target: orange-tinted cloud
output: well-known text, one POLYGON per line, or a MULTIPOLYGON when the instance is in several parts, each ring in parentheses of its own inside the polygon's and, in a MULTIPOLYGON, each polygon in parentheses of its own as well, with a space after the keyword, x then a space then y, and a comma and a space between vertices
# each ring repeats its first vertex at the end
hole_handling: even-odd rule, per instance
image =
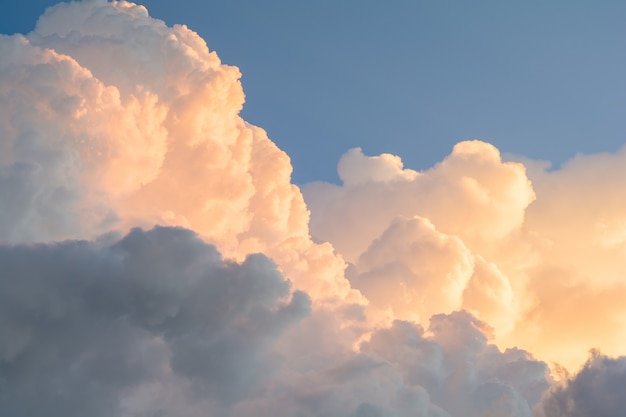
POLYGON ((550 398, 539 402, 551 381, 546 364, 515 345, 528 349, 543 361, 559 361, 572 368, 593 346, 615 355, 624 344, 624 242, 623 153, 578 158, 556 171, 503 160, 495 147, 480 141, 460 142, 442 162, 423 172, 404 168, 400 157, 387 154, 370 157, 353 148, 338 163, 341 185, 316 183, 305 186, 305 195, 290 181, 291 161, 261 130, 238 116, 244 101, 238 68, 224 65, 199 36, 184 26, 169 27, 148 15, 146 8, 127 2, 86 1, 58 5, 46 11, 31 34, 0 37, 0 256, 0 387, 0 414, 38 416, 203 415, 254 416, 435 416, 442 417, 531 416, 533 407, 552 407, 550 398), (45 393, 33 402, 33 392, 45 393))
POLYGON ((271 256, 298 286, 320 296, 315 300, 348 298, 362 304, 362 297, 351 288, 343 276, 345 265, 328 244, 313 244, 308 233, 308 212, 299 189, 290 182, 291 168, 289 157, 272 143, 262 129, 249 125, 238 115, 244 101, 238 68, 224 65, 199 36, 183 26, 168 27, 148 15, 145 8, 127 2, 58 4, 43 15, 27 38, 20 36, 2 38, 6 57, 2 103, 7 133, 2 166, 11 183, 20 182, 19 191, 5 191, 21 195, 19 204, 4 198, 3 241, 16 242, 91 237, 113 228, 125 230, 138 225, 149 227, 156 223, 190 227, 221 248, 226 256, 241 259, 252 252, 264 252, 271 256))
POLYGON ((583 362, 589 348, 598 347, 613 355, 620 354, 626 335, 623 331, 626 309, 623 305, 625 262, 623 195, 620 190, 623 179, 624 152, 578 157, 558 170, 546 171, 544 166, 532 163, 530 179, 521 163, 503 161, 494 146, 478 141, 458 143, 449 156, 431 169, 420 172, 404 169, 399 158, 388 155, 365 157, 359 149, 350 151, 340 160, 338 168, 343 184, 312 183, 305 188, 306 200, 312 211, 311 230, 317 240, 329 240, 352 265, 351 283, 367 296, 372 306, 393 311, 397 316, 425 321, 434 311, 426 305, 438 306, 442 312, 461 307, 473 312, 494 326, 496 338, 501 344, 523 346, 546 360, 558 362, 574 370, 583 362), (430 225, 430 234, 415 231, 415 221, 430 225), (432 233, 439 235, 441 243, 434 246, 432 233))

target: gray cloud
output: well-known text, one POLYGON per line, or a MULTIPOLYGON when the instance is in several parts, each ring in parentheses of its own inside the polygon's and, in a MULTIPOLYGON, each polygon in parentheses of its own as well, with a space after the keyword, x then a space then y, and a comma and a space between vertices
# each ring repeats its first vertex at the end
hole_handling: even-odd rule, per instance
POLYGON ((392 327, 377 330, 355 351, 349 323, 363 323, 363 317, 351 309, 311 309, 308 295, 293 291, 271 261, 263 255, 250 255, 242 264, 224 260, 214 246, 204 243, 191 230, 157 227, 147 232, 136 228, 123 238, 113 233, 96 240, 0 247, 0 358, 0 414, 19 417, 160 416, 194 417, 208 414, 241 417, 264 416, 386 416, 479 417, 505 412, 509 416, 530 416, 529 411, 547 387, 546 366, 521 350, 501 352, 488 342, 489 326, 465 312, 434 316, 426 332, 415 323, 396 321, 392 327))
POLYGON ((28 246, 4 246, 0 248, 0 263, 3 267, 0 286, 0 414, 15 416, 104 416, 127 415, 131 411, 158 415, 151 404, 135 404, 136 410, 124 409, 124 398, 138 393, 151 384, 179 383, 194 388, 182 393, 187 397, 205 397, 223 403, 232 402, 243 396, 275 362, 268 354, 273 341, 290 325, 309 314, 310 300, 304 293, 290 294, 290 286, 277 271, 273 263, 262 255, 251 255, 241 264, 224 261, 214 247, 204 243, 188 230, 158 227, 147 232, 137 229, 119 241, 110 235, 97 242, 76 241, 28 246))
POLYGON ((424 388, 433 402, 453 416, 475 417, 484 416, 530 416, 532 407, 549 385, 547 365, 536 360, 526 352, 514 349, 500 352, 496 346, 488 343, 488 326, 466 312, 455 312, 449 315, 440 314, 433 316, 426 332, 412 323, 397 321, 391 328, 378 331, 364 347, 362 351, 381 356, 401 372, 403 380, 411 386, 424 388))
POLYGON ((626 410, 626 397, 623 392, 626 385, 626 357, 611 358, 594 351, 590 358, 578 373, 553 387, 546 395, 535 413, 536 417, 613 417, 625 415, 626 410))
MULTIPOLYGON (((323 331, 333 327, 337 320, 327 317, 320 319, 316 311, 299 325, 307 332, 317 329, 317 336, 313 341, 307 340, 307 346, 289 346, 289 355, 278 377, 270 382, 272 387, 262 399, 249 398, 246 411, 235 415, 242 416, 350 416, 485 417, 489 416, 530 417, 532 408, 549 385, 548 369, 545 363, 536 360, 526 352, 515 349, 502 352, 488 341, 488 326, 466 312, 434 316, 427 331, 412 322, 397 321, 390 327, 377 330, 356 351, 347 346, 330 348, 323 343, 324 337, 323 331), (324 322, 323 329, 319 329, 319 322, 324 322), (321 351, 321 356, 312 354, 321 351)), ((286 333, 287 339, 300 336, 290 331, 286 333)))

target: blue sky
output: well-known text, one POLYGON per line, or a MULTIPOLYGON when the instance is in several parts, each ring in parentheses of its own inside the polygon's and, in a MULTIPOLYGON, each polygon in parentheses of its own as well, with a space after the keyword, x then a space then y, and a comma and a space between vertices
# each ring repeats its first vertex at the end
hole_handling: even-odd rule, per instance
MULTIPOLYGON (((502 2, 494 1, 366 1, 354 2, 315 1, 180 1, 144 0, 152 16, 165 20, 169 24, 184 23, 201 35, 226 63, 240 67, 247 100, 243 113, 245 119, 267 130, 270 137, 291 156, 296 184, 320 179, 336 181, 336 161, 348 148, 361 146, 366 154, 388 152, 400 155, 409 167, 423 169, 442 159, 457 141, 476 138, 492 142, 502 151, 560 163, 579 152, 614 151, 622 145, 626 137, 626 1, 549 1, 502 2)), ((41 12, 56 1, 34 0, 10 3, 10 12, 0 16, 0 33, 29 32, 41 12)))

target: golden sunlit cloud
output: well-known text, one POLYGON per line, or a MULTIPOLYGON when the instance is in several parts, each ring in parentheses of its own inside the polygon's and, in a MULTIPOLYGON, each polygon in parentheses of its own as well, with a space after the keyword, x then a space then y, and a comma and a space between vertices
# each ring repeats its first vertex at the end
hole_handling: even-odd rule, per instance
POLYGON ((623 303, 626 288, 620 278, 626 273, 620 225, 624 223, 620 189, 622 153, 579 157, 557 171, 533 170, 533 177, 528 179, 523 165, 515 162, 504 162, 495 148, 482 141, 459 143, 448 158, 429 170, 421 172, 403 169, 401 161, 389 155, 366 157, 358 150, 351 150, 341 160, 338 168, 343 184, 311 183, 305 189, 306 200, 312 211, 311 230, 316 239, 329 241, 359 271, 350 277, 352 285, 364 293, 373 305, 387 306, 425 324, 433 312, 419 316, 420 308, 429 303, 439 306, 441 312, 464 307, 495 326, 496 341, 505 346, 520 346, 551 362, 557 362, 574 370, 585 361, 588 349, 595 346, 612 355, 619 355, 626 340, 624 331, 626 308, 623 303), (446 234, 449 243, 433 253, 432 238, 419 231, 414 238, 390 239, 395 234, 411 235, 411 216, 423 217, 431 229, 446 234), (352 173, 359 173, 360 181, 354 179, 352 173), (436 271, 430 279, 424 279, 431 271, 436 271), (423 282, 433 285, 428 291, 423 282), (448 301, 440 299, 444 293, 448 301))
MULTIPOLYGON (((554 172, 502 159, 497 148, 480 140, 460 142, 444 160, 426 171, 405 169, 398 155, 365 156, 360 148, 349 150, 338 163, 341 185, 318 182, 300 188, 291 183, 291 161, 261 130, 240 118, 244 97, 238 68, 225 65, 197 34, 182 25, 171 27, 150 17, 145 7, 122 1, 93 0, 58 5, 47 10, 29 35, 0 36, 0 291, 0 414, 19 417, 214 416, 244 417, 339 416, 536 417, 585 414, 594 400, 580 395, 579 386, 599 401, 616 398, 610 384, 626 379, 623 358, 611 359, 597 352, 587 359, 590 347, 615 356, 626 341, 625 324, 626 214, 622 194, 624 152, 577 158, 554 172), (562 363, 572 374, 555 382, 547 363, 562 363)), ((624 413, 624 402, 612 401, 605 412, 624 413)))

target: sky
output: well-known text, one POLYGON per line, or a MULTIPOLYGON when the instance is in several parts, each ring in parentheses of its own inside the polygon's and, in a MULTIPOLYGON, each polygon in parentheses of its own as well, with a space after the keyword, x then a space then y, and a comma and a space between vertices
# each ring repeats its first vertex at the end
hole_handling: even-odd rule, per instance
MULTIPOLYGON (((426 169, 448 154, 456 142, 481 138, 495 145, 503 152, 552 161, 555 167, 579 153, 614 151, 622 145, 626 127, 626 82, 622 74, 626 73, 626 29, 622 23, 626 18, 626 4, 618 0, 592 4, 585 0, 529 1, 513 5, 489 0, 467 2, 381 1, 339 2, 326 0, 306 2, 236 0, 207 2, 147 0, 144 4, 153 16, 171 24, 184 23, 204 38, 225 63, 240 67, 247 101, 242 114, 246 120, 267 130, 270 137, 292 157, 296 184, 319 180, 338 181, 335 168, 338 158, 350 148, 361 147, 368 155, 386 152, 401 155, 408 167, 426 169)), ((11 12, 0 17, 1 33, 30 32, 40 14, 56 0, 31 0, 10 3, 11 12)))
POLYGON ((395 7, 366 1, 358 9, 324 2, 277 4, 226 2, 208 5, 87 0, 46 7, 47 3, 12 4, 15 14, 2 14, 0 48, 0 415, 19 417, 223 417, 581 417, 626 415, 626 284, 626 148, 623 144, 624 82, 624 5, 617 2, 593 6, 579 2, 513 5, 404 2, 395 7))

